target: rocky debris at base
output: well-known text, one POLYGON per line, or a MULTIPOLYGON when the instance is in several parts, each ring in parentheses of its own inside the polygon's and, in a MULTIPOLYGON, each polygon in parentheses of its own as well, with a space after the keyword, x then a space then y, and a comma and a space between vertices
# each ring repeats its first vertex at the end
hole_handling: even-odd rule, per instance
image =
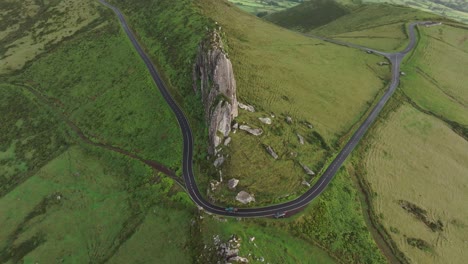
POLYGON ((223 262, 217 262, 220 263, 247 263, 249 262, 247 258, 240 256, 239 255, 239 251, 241 244, 241 239, 236 236, 237 235, 232 235, 230 239, 226 242, 222 242, 218 234, 217 236, 213 236, 213 242, 217 250, 217 255, 221 258, 223 262))
POLYGON ((304 180, 303 180, 301 184, 307 186, 307 187, 311 187, 310 183, 304 180))
POLYGON ((306 121, 302 122, 310 129, 313 129, 313 125, 310 123, 306 121))
POLYGON ((239 129, 247 132, 255 136, 260 136, 263 132, 263 130, 259 128, 254 129, 246 125, 241 125, 240 124, 239 129))
POLYGON ((229 180, 228 183, 228 188, 232 190, 233 189, 235 189, 239 182, 239 180, 234 178, 233 178, 229 180))
POLYGON ((220 184, 221 183, 215 180, 211 181, 210 184, 211 191, 214 191, 212 192, 216 191, 217 188, 220 184))
POLYGON ((293 121, 291 117, 290 116, 286 116, 286 119, 285 119, 288 124, 292 124, 293 121))
POLYGON ((226 146, 228 146, 230 143, 232 139, 233 138, 229 137, 225 139, 224 144, 226 146))
POLYGON ((236 199, 236 200, 244 204, 248 204, 248 203, 256 201, 255 200, 255 198, 251 195, 248 193, 244 191, 241 191, 237 194, 236 199))
POLYGON ((227 260, 230 262, 245 263, 249 263, 248 259, 244 257, 236 256, 234 257, 232 257, 227 260))
POLYGON ((307 166, 301 163, 300 164, 301 166, 306 173, 307 174, 313 176, 316 174, 307 166))
POLYGON ((301 145, 304 145, 305 141, 304 142, 304 137, 297 133, 298 134, 296 134, 301 145))
POLYGON ((233 124, 232 128, 233 130, 237 130, 239 128, 239 124, 237 122, 233 124))
POLYGON ((260 117, 259 119, 262 123, 270 125, 271 123, 272 125, 272 120, 270 118, 266 117, 264 118, 260 117))
POLYGON ((239 108, 240 108, 247 111, 251 112, 255 112, 255 108, 253 106, 245 104, 239 102, 238 104, 239 108))
POLYGON ((224 163, 225 159, 224 156, 221 156, 219 157, 215 160, 213 164, 216 168, 220 166, 224 163))
POLYGON ((255 237, 252 237, 248 240, 251 242, 253 242, 255 239, 255 237))
POLYGON ((273 150, 271 146, 266 146, 266 150, 275 160, 279 158, 278 157, 277 153, 273 150))

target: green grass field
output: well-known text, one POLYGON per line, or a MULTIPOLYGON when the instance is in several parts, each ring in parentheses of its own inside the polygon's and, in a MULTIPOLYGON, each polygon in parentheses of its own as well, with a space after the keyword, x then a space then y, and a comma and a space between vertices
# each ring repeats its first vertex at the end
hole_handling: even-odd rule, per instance
POLYGON ((437 115, 460 124, 464 126, 468 126, 468 112, 467 108, 468 100, 468 93, 466 89, 466 75, 463 67, 459 66, 468 63, 468 29, 459 28, 446 25, 436 27, 420 28, 421 38, 417 49, 403 70, 408 72, 408 78, 405 78, 402 83, 403 91, 417 104, 424 109, 432 112, 437 115))
POLYGON ((466 194, 468 163, 468 156, 466 151, 468 144, 465 140, 455 133, 443 122, 433 117, 422 113, 407 104, 403 104, 400 108, 390 115, 388 119, 379 126, 371 137, 369 150, 365 158, 367 173, 366 177, 372 189, 376 194, 373 198, 373 205, 380 220, 400 249, 413 261, 419 263, 463 263, 467 257, 463 250, 467 232, 467 210, 459 210, 464 207, 464 202, 468 198, 466 194), (416 213, 404 210, 400 201, 409 202, 426 211, 427 218, 426 223, 416 217, 416 213), (427 248, 419 248, 409 243, 411 238, 421 240, 427 244, 427 248), (430 224, 439 222, 443 223, 441 229, 431 229, 430 224))
MULTIPOLYGON (((188 198, 173 181, 143 164, 117 153, 91 146, 79 138, 67 121, 73 122, 91 141, 121 148, 147 159, 153 159, 175 170, 180 167, 181 153, 180 131, 172 114, 149 77, 145 68, 123 33, 111 12, 94 3, 82 7, 86 2, 77 4, 79 8, 66 8, 58 13, 55 5, 74 4, 65 1, 44 4, 44 13, 26 21, 38 30, 48 30, 51 35, 57 34, 62 30, 38 26, 49 11, 55 10, 52 22, 71 17, 80 16, 83 10, 97 15, 101 23, 85 27, 64 39, 56 39, 51 47, 22 65, 1 76, 0 88, 3 96, 0 100, 1 123, 0 132, 0 263, 72 263, 101 262, 128 263, 121 256, 132 262, 142 259, 178 259, 179 263, 191 263, 192 256, 190 235, 191 203, 188 198), (147 245, 151 237, 153 247, 136 257, 127 252, 147 245), (155 225, 150 236, 142 232, 149 225, 155 225), (170 237, 174 243, 168 245, 165 237, 170 237), (178 220, 166 222, 169 216, 178 220), (165 251, 154 250, 163 245, 165 251)), ((19 6, 11 4, 13 14, 19 6)), ((20 8, 33 6, 29 2, 20 8)), ((9 37, 22 39, 18 34, 9 37)))
POLYGON ((71 37, 77 33, 103 24, 102 16, 97 8, 98 2, 93 0, 75 1, 70 0, 56 1, 3 1, 0 4, 0 19, 2 22, 0 26, 0 74, 11 73, 12 71, 21 69, 25 64, 40 55, 51 50, 59 43, 63 40, 71 37))

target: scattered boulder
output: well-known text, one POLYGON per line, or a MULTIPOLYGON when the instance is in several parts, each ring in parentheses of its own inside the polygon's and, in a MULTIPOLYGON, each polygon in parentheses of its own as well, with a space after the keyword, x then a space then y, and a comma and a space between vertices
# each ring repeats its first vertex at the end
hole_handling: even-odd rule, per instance
POLYGON ((255 112, 255 108, 253 106, 245 104, 239 102, 238 104, 239 108, 240 108, 247 111, 251 112, 255 112))
POLYGON ((224 144, 226 146, 228 146, 230 143, 232 139, 233 138, 229 137, 225 139, 224 144))
POLYGON ((243 130, 255 136, 260 136, 263 132, 263 130, 259 128, 254 129, 246 125, 242 125, 239 127, 242 131, 243 130))
POLYGON ((270 125, 272 122, 273 121, 269 118, 268 117, 264 118, 259 118, 259 119, 262 123, 270 125))
POLYGON ((211 191, 214 191, 212 192, 216 191, 217 188, 220 184, 221 183, 215 180, 214 180, 210 182, 211 191))
POLYGON ((235 257, 231 257, 227 260, 230 262, 235 261, 233 262, 242 263, 249 263, 248 259, 244 257, 238 256, 233 256, 235 257))
POLYGON ((278 159, 278 155, 276 153, 272 148, 271 146, 266 146, 266 150, 275 160, 278 159))
POLYGON ((215 160, 213 164, 215 167, 219 167, 220 166, 224 163, 225 159, 224 156, 221 156, 219 157, 215 160))
POLYGON ((252 242, 255 240, 255 237, 252 237, 249 239, 251 243, 252 242))
POLYGON ((304 142, 304 137, 297 133, 298 134, 296 134, 301 145, 304 145, 305 141, 304 142))
POLYGON ((237 122, 233 124, 232 128, 235 130, 237 130, 239 128, 239 124, 237 122))
POLYGON ((239 180, 234 178, 233 178, 229 180, 228 183, 228 188, 232 190, 233 189, 235 189, 239 182, 239 180))
POLYGON ((304 180, 303 179, 302 184, 308 187, 311 187, 310 183, 304 180))
POLYGON ((379 62, 378 65, 381 66, 389 65, 389 62, 383 61, 384 62, 379 62))
POLYGON ((301 163, 300 164, 301 166, 306 173, 307 174, 313 176, 316 174, 307 166, 301 163))
POLYGON ((400 74, 402 76, 406 76, 406 73, 403 71, 401 71, 400 74))
POLYGON ((286 116, 286 121, 288 124, 292 124, 293 121, 291 117, 290 116, 286 116))
POLYGON ((236 199, 236 200, 244 204, 247 204, 251 202, 255 201, 255 198, 251 195, 248 193, 244 191, 241 191, 237 194, 236 199))
POLYGON ((309 129, 313 129, 313 125, 310 123, 306 121, 304 121, 304 123, 309 129))

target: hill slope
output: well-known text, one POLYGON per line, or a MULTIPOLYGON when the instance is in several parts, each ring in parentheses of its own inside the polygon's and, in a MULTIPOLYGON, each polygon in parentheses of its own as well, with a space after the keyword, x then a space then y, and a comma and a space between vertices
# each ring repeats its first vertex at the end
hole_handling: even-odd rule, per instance
POLYGON ((297 6, 266 16, 265 19, 284 27, 303 32, 309 31, 315 28, 326 24, 340 17, 350 13, 349 7, 347 7, 334 1, 326 0, 315 0, 311 1, 307 1, 297 6))

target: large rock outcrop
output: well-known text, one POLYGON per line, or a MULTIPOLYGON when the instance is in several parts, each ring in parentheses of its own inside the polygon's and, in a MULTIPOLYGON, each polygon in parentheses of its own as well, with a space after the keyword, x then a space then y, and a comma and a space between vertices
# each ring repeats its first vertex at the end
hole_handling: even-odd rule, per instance
POLYGON ((201 91, 203 103, 205 107, 205 115, 207 123, 209 127, 209 154, 214 154, 216 148, 231 131, 231 124, 233 120, 238 114, 238 103, 236 95, 236 83, 231 62, 228 57, 223 48, 223 43, 219 33, 215 30, 211 35, 209 39, 203 42, 199 46, 198 54, 193 71, 193 84, 195 91, 201 91))

